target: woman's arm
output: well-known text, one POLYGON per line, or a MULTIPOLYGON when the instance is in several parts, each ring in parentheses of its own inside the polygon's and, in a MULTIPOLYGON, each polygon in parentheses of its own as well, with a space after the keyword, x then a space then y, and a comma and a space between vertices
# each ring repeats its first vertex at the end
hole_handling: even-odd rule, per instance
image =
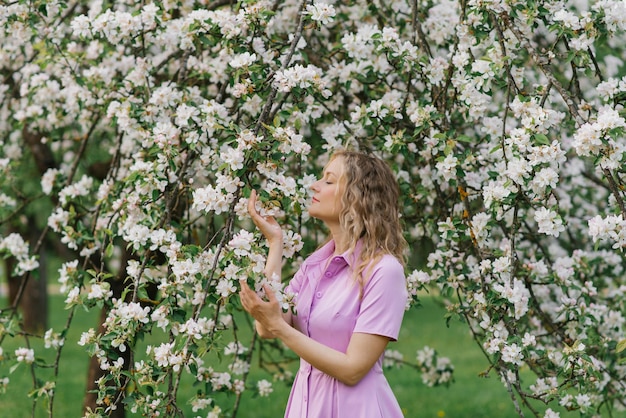
POLYGON ((316 341, 297 330, 284 321, 281 315, 280 307, 272 291, 266 286, 265 290, 269 301, 264 301, 242 281, 240 297, 244 307, 264 329, 279 339, 300 357, 317 369, 333 377, 347 385, 356 385, 369 371, 383 353, 389 341, 388 337, 374 334, 354 333, 351 338, 346 353, 341 352, 316 341))
POLYGON ((269 250, 264 271, 266 277, 271 280, 275 275, 280 279, 282 264, 283 242, 283 236, 282 229, 276 220, 270 216, 262 216, 256 208, 257 200, 258 202, 256 191, 252 190, 248 203, 248 211, 254 223, 266 239, 269 246, 269 250))
MULTIPOLYGON (((248 211, 254 223, 264 236, 268 242, 269 250, 264 270, 264 274, 270 281, 281 279, 283 248, 283 236, 282 229, 275 219, 270 216, 262 216, 256 208, 257 198, 256 190, 252 190, 251 195, 248 201, 248 211)), ((257 320, 254 325, 258 333, 261 338, 276 338, 273 334, 263 327, 257 320)), ((287 324, 291 325, 291 313, 287 312, 283 314, 284 320, 287 324)))

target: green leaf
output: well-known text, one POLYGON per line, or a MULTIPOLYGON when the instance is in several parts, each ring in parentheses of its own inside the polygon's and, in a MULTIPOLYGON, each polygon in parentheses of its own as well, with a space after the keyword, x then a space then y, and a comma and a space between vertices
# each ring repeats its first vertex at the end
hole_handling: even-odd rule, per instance
POLYGON ((626 348, 626 339, 623 339, 619 341, 616 348, 616 353, 619 353, 625 350, 626 348))
POLYGON ((9 373, 10 374, 11 374, 19 367, 21 363, 19 363, 19 362, 15 364, 10 368, 9 373))
POLYGON ((550 142, 547 136, 543 134, 535 134, 534 137, 536 143, 543 145, 549 145, 550 143, 550 142))
POLYGON ((137 294, 138 298, 143 299, 149 299, 149 297, 148 295, 147 290, 144 286, 140 286, 137 290, 137 294))
POLYGON ((489 153, 491 154, 495 153, 495 152, 500 150, 502 147, 499 145, 491 149, 489 153))
POLYGON ((567 57, 565 62, 568 63, 570 63, 576 56, 578 51, 572 50, 568 52, 567 57))
POLYGON ((113 254, 115 247, 112 243, 109 243, 106 248, 105 251, 105 256, 108 258, 110 258, 113 254))

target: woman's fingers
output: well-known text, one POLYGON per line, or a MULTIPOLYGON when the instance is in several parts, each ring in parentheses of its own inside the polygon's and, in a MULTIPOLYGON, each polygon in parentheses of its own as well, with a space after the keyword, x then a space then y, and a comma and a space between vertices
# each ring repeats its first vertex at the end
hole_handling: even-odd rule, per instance
POLYGON ((246 311, 250 311, 251 305, 250 307, 251 302, 250 300, 252 291, 248 285, 245 280, 240 280, 240 286, 241 288, 239 294, 242 305, 246 311))
POLYGON ((262 218, 256 207, 257 200, 257 195, 255 190, 253 189, 251 193, 250 197, 248 201, 248 211, 254 223, 259 227, 261 226, 259 224, 262 218))
POLYGON ((256 208, 256 204, 258 200, 258 196, 257 195, 256 190, 252 189, 250 197, 248 201, 248 211, 254 222, 260 229, 263 225, 263 221, 264 223, 268 220, 262 216, 256 208))
POLYGON ((254 290, 248 286, 245 280, 240 280, 241 288, 240 293, 240 297, 243 308, 255 319, 255 326, 260 335, 264 338, 276 338, 272 330, 279 326, 281 321, 284 322, 284 319, 274 292, 269 285, 264 285, 264 289, 267 296, 267 301, 260 298, 254 290))
POLYGON ((256 209, 256 203, 257 199, 256 190, 252 189, 250 197, 248 201, 248 211, 250 215, 254 218, 254 215, 258 214, 257 210, 256 209))
POLYGON ((264 289, 267 298, 266 302, 247 284, 245 280, 240 280, 241 289, 239 293, 240 299, 244 308, 249 312, 256 309, 273 309, 273 305, 277 305, 278 303, 275 293, 269 285, 265 284, 264 289))
POLYGON ((241 289, 239 293, 242 304, 247 311, 250 312, 256 308, 259 308, 264 302, 253 289, 250 288, 250 287, 244 279, 240 280, 241 289))
POLYGON ((266 284, 262 287, 264 287, 264 290, 270 304, 276 303, 278 302, 276 298, 275 293, 271 287, 267 284, 266 284))
POLYGON ((248 211, 254 223, 264 236, 267 239, 272 242, 276 242, 282 240, 282 229, 276 220, 271 216, 262 216, 256 208, 256 204, 258 200, 258 196, 255 190, 253 188, 248 203, 248 211))

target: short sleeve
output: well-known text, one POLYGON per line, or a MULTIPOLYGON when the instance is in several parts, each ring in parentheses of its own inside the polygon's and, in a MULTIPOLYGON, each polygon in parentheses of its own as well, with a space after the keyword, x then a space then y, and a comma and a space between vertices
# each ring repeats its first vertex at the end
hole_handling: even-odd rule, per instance
POLYGON ((386 254, 379 262, 374 269, 372 276, 365 285, 360 309, 353 332, 381 335, 397 341, 404 314, 408 295, 403 267, 395 257, 386 254))

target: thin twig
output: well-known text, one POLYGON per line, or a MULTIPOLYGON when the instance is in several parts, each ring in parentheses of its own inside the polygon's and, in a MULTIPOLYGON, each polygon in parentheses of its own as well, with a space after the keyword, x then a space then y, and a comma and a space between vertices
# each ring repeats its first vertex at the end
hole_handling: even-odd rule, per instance
POLYGON ((510 29, 522 46, 530 55, 534 61, 548 80, 558 91, 576 122, 581 125, 585 122, 579 112, 578 106, 577 104, 569 93, 552 73, 549 67, 549 60, 543 55, 538 53, 521 31, 512 21, 511 17, 506 12, 502 12, 499 16, 502 20, 507 28, 510 29))
MULTIPOLYGON (((305 16, 303 12, 310 0, 303 0, 299 10, 299 20, 297 28, 292 40, 289 50, 282 63, 280 68, 281 70, 287 68, 290 63, 299 42, 302 36, 304 25, 305 16)), ((272 86, 270 92, 253 131, 256 136, 259 133, 262 127, 266 122, 271 110, 278 91, 277 87, 272 86)), ((273 77, 273 72, 268 78, 270 82, 273 77)))

